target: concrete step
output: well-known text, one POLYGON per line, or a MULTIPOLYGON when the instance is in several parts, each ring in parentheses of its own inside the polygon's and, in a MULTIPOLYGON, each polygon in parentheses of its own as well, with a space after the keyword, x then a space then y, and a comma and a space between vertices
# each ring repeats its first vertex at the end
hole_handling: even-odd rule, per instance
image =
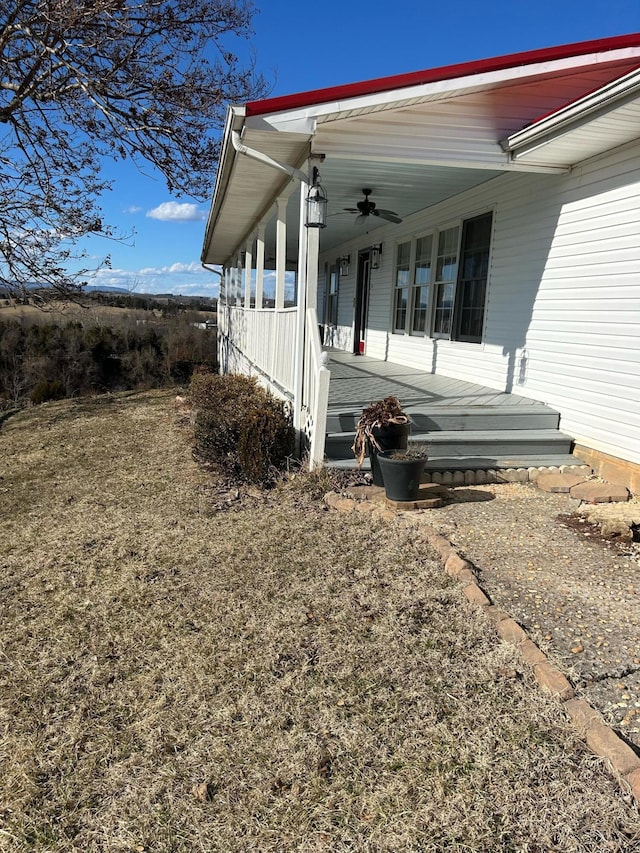
MULTIPOLYGON (((554 429, 540 429, 536 430, 476 430, 454 431, 443 430, 420 434, 411 433, 409 444, 424 443, 428 448, 428 456, 437 458, 486 457, 510 457, 543 456, 547 454, 570 454, 573 438, 554 429)), ((330 433, 326 439, 325 454, 329 460, 348 459, 354 457, 351 448, 355 433, 330 433)))
MULTIPOLYGON (((412 422, 412 435, 427 431, 511 430, 557 429, 559 422, 559 414, 553 409, 539 405, 524 404, 517 406, 491 406, 459 407, 430 405, 415 408, 407 407, 406 411, 412 422)), ((362 410, 346 411, 330 410, 327 417, 327 433, 353 432, 362 410)))

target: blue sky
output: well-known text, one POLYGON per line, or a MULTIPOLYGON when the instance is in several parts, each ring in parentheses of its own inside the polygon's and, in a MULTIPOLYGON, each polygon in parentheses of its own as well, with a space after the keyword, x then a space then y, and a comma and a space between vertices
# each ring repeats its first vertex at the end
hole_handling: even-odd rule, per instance
MULTIPOLYGON (((363 0, 326 0, 321 4, 291 4, 290 0, 256 0, 255 33, 249 45, 238 43, 238 51, 253 50, 259 71, 271 82, 274 96, 538 48, 640 31, 640 0, 537 0, 536 4, 506 0, 458 0, 454 3, 429 3, 424 0, 403 0, 394 4, 363 0)), ((172 199, 161 178, 148 167, 140 171, 134 164, 105 165, 106 174, 114 180, 114 189, 101 200, 106 220, 129 238, 118 242, 93 240, 88 249, 97 259, 110 254, 112 267, 96 274, 93 282, 129 288, 139 293, 168 292, 217 296, 218 277, 203 270, 199 261, 208 206, 195 204, 191 198, 172 199)))

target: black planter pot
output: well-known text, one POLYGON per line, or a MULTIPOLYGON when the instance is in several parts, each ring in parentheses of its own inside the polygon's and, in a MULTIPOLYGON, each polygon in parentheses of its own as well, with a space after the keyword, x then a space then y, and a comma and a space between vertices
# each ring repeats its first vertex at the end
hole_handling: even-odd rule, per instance
POLYGON ((380 486, 384 485, 382 474, 378 462, 378 456, 380 452, 396 449, 406 449, 408 445, 408 440, 411 430, 411 421, 403 424, 389 424, 385 426, 371 428, 373 435, 381 450, 376 447, 370 439, 367 439, 367 450, 370 462, 374 485, 380 486))
POLYGON ((382 473, 386 496, 389 500, 398 501, 414 501, 418 498, 421 481, 426 462, 426 457, 403 459, 393 459, 394 449, 378 454, 378 463, 382 473))

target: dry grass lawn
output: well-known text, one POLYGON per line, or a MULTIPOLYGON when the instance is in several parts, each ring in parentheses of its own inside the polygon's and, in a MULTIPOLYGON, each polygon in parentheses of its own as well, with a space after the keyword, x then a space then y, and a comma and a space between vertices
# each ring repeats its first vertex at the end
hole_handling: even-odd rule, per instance
POLYGON ((0 429, 0 730, 0 849, 10 851, 285 853, 365 853, 505 851, 632 851, 640 849, 640 817, 606 770, 573 734, 556 705, 541 696, 508 648, 498 644, 482 615, 470 609, 418 534, 391 524, 326 511, 318 498, 323 484, 303 476, 270 493, 223 497, 213 474, 199 470, 191 459, 187 427, 179 422, 170 393, 145 393, 50 404, 9 418, 0 429))

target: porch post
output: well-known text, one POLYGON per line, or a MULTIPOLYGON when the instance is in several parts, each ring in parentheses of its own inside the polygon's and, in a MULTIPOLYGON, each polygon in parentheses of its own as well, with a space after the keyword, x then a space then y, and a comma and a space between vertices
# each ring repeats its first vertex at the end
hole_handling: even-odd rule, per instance
POLYGON ((316 228, 305 229, 307 232, 308 248, 307 253, 307 307, 312 308, 317 312, 318 265, 319 251, 319 233, 320 229, 316 228))
POLYGON ((284 307, 285 280, 286 266, 286 210, 288 197, 280 195, 277 199, 276 251, 276 279, 275 310, 282 310, 284 307))
POLYGON ((294 385, 294 400, 293 425, 298 432, 302 426, 303 380, 304 358, 304 339, 306 304, 306 293, 307 283, 306 279, 307 267, 307 244, 308 230, 305 225, 305 204, 308 191, 308 183, 300 181, 300 215, 299 213, 298 265, 296 286, 297 298, 296 335, 294 385))
POLYGON ((255 305, 256 309, 261 309, 263 305, 264 264, 265 250, 265 223, 260 223, 258 227, 256 245, 256 282, 255 305))
POLYGON ((241 306, 241 288, 242 284, 241 279, 241 271, 239 254, 236 254, 234 261, 234 267, 233 271, 234 281, 234 290, 235 306, 241 306))
POLYGON ((247 239, 245 247, 245 263, 244 267, 245 277, 245 294, 244 305, 247 309, 251 308, 251 290, 252 282, 253 260, 253 235, 247 239))

